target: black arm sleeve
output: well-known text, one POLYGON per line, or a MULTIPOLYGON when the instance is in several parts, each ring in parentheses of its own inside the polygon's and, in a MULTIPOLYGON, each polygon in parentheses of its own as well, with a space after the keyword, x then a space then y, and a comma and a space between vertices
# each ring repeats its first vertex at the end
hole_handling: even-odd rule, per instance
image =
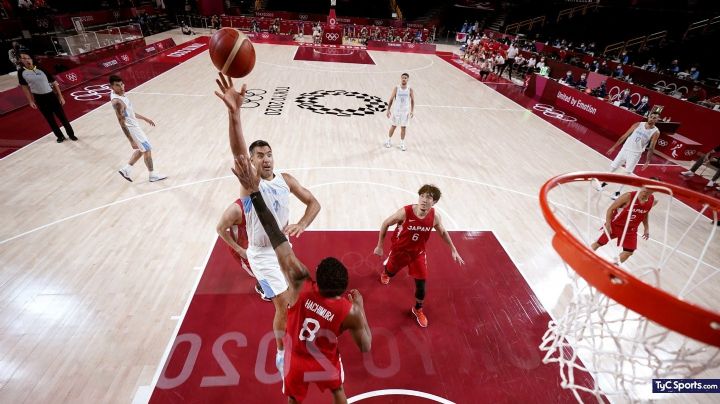
POLYGON ((23 75, 23 71, 25 71, 21 68, 19 69, 18 70, 18 76, 19 84, 21 85, 25 85, 27 86, 28 84, 23 75))
POLYGON ((250 197, 259 219, 266 233, 267 234, 274 249, 283 243, 287 242, 287 238, 282 232, 277 223, 277 222, 265 203, 260 191, 250 194, 250 197))

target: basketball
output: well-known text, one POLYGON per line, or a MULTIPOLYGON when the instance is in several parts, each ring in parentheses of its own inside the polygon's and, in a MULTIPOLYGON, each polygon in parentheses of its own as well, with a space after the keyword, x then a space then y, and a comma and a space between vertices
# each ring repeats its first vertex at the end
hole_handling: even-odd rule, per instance
POLYGON ((209 51, 212 62, 217 69, 224 74, 233 78, 240 78, 249 74, 252 70, 254 66, 256 57, 254 48, 250 40, 241 32, 235 29, 226 27, 219 30, 212 35, 209 44, 209 51))

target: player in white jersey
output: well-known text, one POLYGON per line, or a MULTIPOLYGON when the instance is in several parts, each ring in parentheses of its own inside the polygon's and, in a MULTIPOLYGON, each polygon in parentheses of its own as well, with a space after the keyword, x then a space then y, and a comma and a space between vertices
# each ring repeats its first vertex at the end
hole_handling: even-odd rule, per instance
MULTIPOLYGON (((632 174, 641 157, 642 153, 647 149, 647 157, 642 169, 646 169, 650 162, 657 141, 660 133, 658 128, 654 125, 659 121, 659 114, 653 111, 648 117, 647 122, 639 122, 632 125, 628 130, 607 152, 609 156, 619 144, 623 144, 620 151, 610 165, 611 173, 616 171, 624 164, 624 169, 627 174, 632 174)), ((612 195, 612 199, 617 199, 620 195, 622 190, 622 186, 612 195)), ((597 190, 602 190, 606 183, 600 184, 595 180, 597 190)))
MULTIPOLYGON (((246 89, 244 84, 239 92, 233 88, 232 79, 219 74, 218 85, 221 90, 214 93, 226 104, 230 120, 229 129, 229 141, 234 160, 244 155, 261 175, 260 191, 266 204, 271 210, 280 227, 289 236, 299 236, 312 222, 320 210, 320 205, 311 192, 300 184, 294 177, 287 173, 275 173, 272 150, 269 144, 262 140, 256 140, 247 148, 243 133, 240 116, 240 108, 243 103, 246 89), (296 224, 289 224, 289 196, 290 192, 306 205, 305 213, 296 224)), ((247 257, 253 272, 261 285, 265 296, 271 299, 275 306, 275 314, 273 324, 278 351, 276 355, 276 366, 283 373, 284 347, 282 339, 285 332, 288 302, 288 283, 281 269, 275 252, 260 222, 249 198, 249 191, 241 187, 240 194, 243 201, 249 243, 247 251, 247 257)))
POLYGON ((125 95, 125 86, 120 76, 112 75, 109 80, 112 91, 111 96, 111 102, 116 114, 119 123, 124 133, 128 139, 134 151, 126 166, 125 166, 118 171, 120 175, 128 181, 132 182, 131 173, 132 167, 142 156, 149 172, 149 182, 159 181, 168 178, 166 176, 154 171, 153 161, 151 153, 152 147, 147 137, 139 125, 138 119, 144 120, 153 127, 156 124, 150 119, 134 111, 132 103, 125 95))
POLYGON ((397 126, 401 126, 401 136, 400 149, 405 152, 406 148, 404 141, 406 134, 406 127, 408 126, 410 118, 412 118, 414 113, 414 94, 413 89, 408 86, 409 75, 406 73, 401 74, 401 85, 395 87, 390 98, 387 113, 387 117, 391 119, 391 126, 389 132, 389 136, 384 146, 388 148, 392 147, 391 139, 397 126))

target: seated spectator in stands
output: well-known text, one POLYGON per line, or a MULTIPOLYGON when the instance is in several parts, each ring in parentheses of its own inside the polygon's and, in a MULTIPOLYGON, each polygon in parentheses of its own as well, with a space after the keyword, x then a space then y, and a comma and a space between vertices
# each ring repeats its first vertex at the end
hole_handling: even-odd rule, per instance
POLYGON ((624 70, 623 72, 622 65, 618 64, 616 68, 613 72, 612 77, 616 77, 621 79, 623 76, 624 70))
POLYGON ((688 92, 687 96, 687 100, 691 102, 696 103, 704 100, 707 99, 707 94, 706 90, 702 88, 698 85, 697 84, 692 87, 691 91, 688 92))
POLYGON ((694 67, 691 67, 689 74, 690 79, 694 81, 698 81, 700 73, 696 66, 692 66, 694 67))
POLYGON ((545 57, 541 57, 539 62, 537 62, 536 66, 536 70, 540 71, 539 70, 546 66, 545 61, 545 57))
POLYGON ((621 64, 628 64, 630 60, 630 56, 628 55, 627 51, 623 51, 619 59, 621 64))
POLYGON ((501 52, 498 52, 495 57, 494 60, 494 69, 495 73, 499 76, 501 76, 506 66, 506 62, 504 57, 502 56, 501 52))
POLYGON ((649 101, 649 97, 645 94, 638 103, 639 104, 634 105, 632 109, 638 114, 645 116, 648 112, 650 109, 649 101))
POLYGON ((628 75, 624 77, 623 80, 624 81, 631 84, 633 83, 633 81, 630 75, 628 75))
POLYGON ((567 71, 565 76, 559 80, 559 83, 564 84, 568 86, 574 86, 575 82, 573 76, 572 71, 567 71))
POLYGON ((406 30, 402 38, 402 42, 410 42, 410 34, 409 30, 406 30))
POLYGON ((417 30, 413 39, 413 42, 418 43, 424 42, 422 40, 422 30, 417 30))
POLYGON ((668 69, 671 74, 676 74, 680 72, 680 69, 678 60, 677 59, 672 61, 671 62, 669 69, 668 69))
POLYGON ((213 15, 211 19, 211 29, 214 30, 219 30, 221 26, 219 17, 217 15, 213 15))
POLYGON ((641 66, 642 69, 654 72, 655 70, 656 72, 657 68, 654 58, 652 58, 648 60, 648 61, 645 65, 641 66))
POLYGON ((258 22, 254 19, 252 19, 251 22, 251 31, 254 32, 259 32, 259 26, 258 22))
POLYGON ((600 98, 605 99, 607 95, 606 82, 606 80, 603 80, 600 85, 591 91, 591 95, 600 98))
POLYGON ((609 76, 611 72, 609 66, 608 66, 606 61, 602 61, 597 72, 597 73, 609 76))
POLYGON ((594 59, 593 59, 590 64, 588 68, 589 71, 594 72, 598 72, 600 65, 598 61, 594 59))
POLYGON ((487 79, 491 72, 493 68, 493 58, 491 57, 487 57, 489 58, 483 59, 480 63, 479 67, 480 73, 480 79, 483 81, 487 79))
POLYGON ((587 86, 587 74, 583 72, 584 73, 581 73, 580 79, 576 82, 575 83, 575 87, 576 87, 581 90, 584 90, 587 86))
POLYGON ((536 67, 537 61, 534 55, 528 59, 528 60, 526 64, 525 74, 529 74, 534 72, 536 67))
POLYGON ((550 71, 550 67, 546 65, 543 65, 539 70, 539 74, 545 76, 545 77, 549 77, 550 71))
POLYGON ((468 29, 468 23, 466 19, 462 26, 460 30, 461 33, 466 33, 468 29))
POLYGON ((633 105, 631 101, 631 93, 629 88, 625 88, 618 96, 618 99, 616 100, 614 104, 618 106, 625 107, 623 108, 629 109, 633 107, 633 105))
MULTIPOLYGON (((514 66, 515 70, 518 75, 521 71, 525 71, 526 67, 527 61, 522 55, 523 54, 518 54, 516 58, 515 57, 514 66)), ((512 76, 512 67, 510 70, 510 76, 512 76)))

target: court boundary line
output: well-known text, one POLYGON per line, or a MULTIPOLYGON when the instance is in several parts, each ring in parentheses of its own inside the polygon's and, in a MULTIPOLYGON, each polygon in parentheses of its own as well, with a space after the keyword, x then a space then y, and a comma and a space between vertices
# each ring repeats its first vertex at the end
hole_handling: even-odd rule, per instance
POLYGON ((395 395, 402 396, 411 396, 423 398, 443 404, 456 404, 455 402, 433 394, 409 389, 383 389, 381 390, 376 390, 363 393, 348 398, 348 404, 356 403, 356 402, 370 398, 395 395))

